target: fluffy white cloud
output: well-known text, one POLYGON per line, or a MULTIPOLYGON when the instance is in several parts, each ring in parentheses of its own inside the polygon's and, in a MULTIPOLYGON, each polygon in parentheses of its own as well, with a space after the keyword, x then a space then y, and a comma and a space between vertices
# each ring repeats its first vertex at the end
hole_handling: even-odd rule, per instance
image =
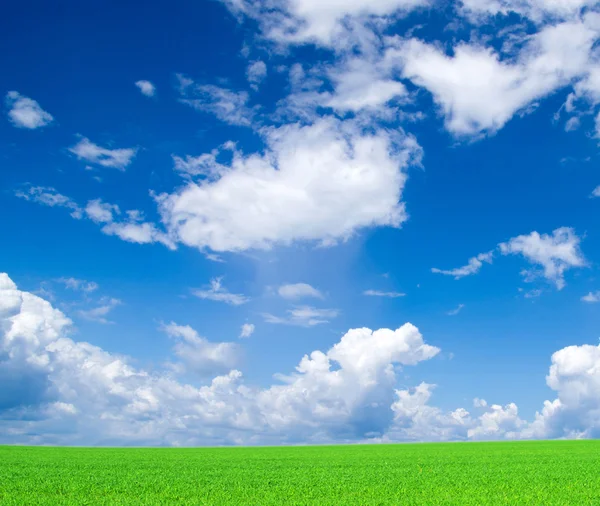
MULTIPOLYGON (((389 411, 395 376, 394 365, 410 366, 434 357, 440 350, 425 343, 416 328, 409 324, 395 330, 352 329, 327 352, 316 351, 304 357, 292 375, 279 377, 282 383, 263 390, 243 386, 239 370, 215 377, 208 385, 198 387, 176 381, 166 372, 149 372, 134 368, 125 357, 116 356, 85 342, 76 342, 69 338, 71 322, 65 315, 37 296, 19 290, 6 274, 0 274, 0 377, 3 387, 0 393, 0 438, 3 442, 71 444, 150 444, 183 445, 276 442, 362 437, 373 428, 384 429, 386 420, 379 417, 381 410, 389 411)), ((231 348, 220 343, 209 343, 190 328, 169 324, 163 328, 176 340, 175 355, 185 361, 185 368, 226 367, 231 357, 231 348)))
POLYGON ((192 107, 195 109, 212 114, 220 120, 231 125, 246 126, 251 126, 255 111, 254 109, 248 107, 247 104, 249 97, 246 91, 236 92, 213 85, 198 85, 188 78, 178 74, 179 84, 179 88, 181 96, 179 101, 192 107))
POLYGON ((214 170, 221 175, 217 179, 189 184, 171 194, 163 194, 157 197, 162 218, 170 234, 186 245, 216 251, 238 251, 254 248, 268 248, 275 244, 287 244, 298 240, 321 241, 324 245, 349 238, 359 229, 376 225, 398 227, 408 218, 401 197, 406 177, 404 170, 409 164, 420 161, 421 149, 413 138, 402 133, 379 130, 365 130, 353 121, 341 121, 325 116, 309 126, 294 124, 262 130, 267 147, 264 154, 243 155, 236 151, 226 171, 214 170))
POLYGON ((77 156, 77 158, 87 162, 105 167, 123 170, 131 163, 137 152, 137 148, 128 148, 110 149, 99 146, 90 141, 88 138, 82 137, 78 143, 70 148, 69 151, 77 156))
MULTIPOLYGON (((419 331, 409 323, 395 330, 352 329, 326 352, 317 350, 303 357, 293 374, 276 376, 280 383, 262 390, 243 385, 241 372, 233 370, 200 387, 177 382, 168 371, 149 372, 134 368, 126 357, 116 356, 90 344, 70 339, 71 321, 42 298, 19 290, 9 277, 2 273, 0 277, 0 420, 0 439, 3 443, 114 445, 174 445, 279 443, 283 442, 439 440, 522 438, 596 438, 600 436, 600 346, 569 346, 554 353, 546 382, 557 394, 557 399, 546 401, 531 423, 521 419, 513 402, 502 406, 475 399, 473 407, 484 412, 476 418, 463 408, 445 412, 429 404, 435 386, 423 382, 415 388, 394 390, 397 367, 412 366, 436 356, 441 350, 425 343, 419 331)), ((189 372, 229 367, 233 350, 225 343, 209 343, 191 328, 171 324, 163 327, 176 341, 174 352, 189 372)))
POLYGON ((200 336, 192 327, 178 325, 172 322, 160 328, 176 341, 174 352, 181 362, 172 366, 179 372, 192 372, 201 375, 213 374, 230 370, 236 364, 238 357, 237 346, 233 343, 223 342, 213 343, 200 336))
POLYGON ((83 215, 83 211, 78 204, 68 197, 59 193, 52 187, 30 186, 23 190, 18 190, 14 193, 17 197, 51 207, 63 207, 71 211, 71 216, 76 219, 80 219, 83 215))
POLYGON ((511 239, 507 242, 499 244, 500 251, 503 255, 514 254, 520 254, 531 263, 542 268, 541 272, 533 270, 523 271, 528 280, 541 275, 555 284, 560 291, 565 285, 564 274, 568 269, 583 267, 587 264, 579 246, 581 241, 572 228, 562 227, 553 231, 552 235, 545 234, 541 235, 535 231, 527 235, 521 235, 511 239))
POLYGON ((279 296, 285 299, 292 300, 296 300, 302 298, 307 298, 309 297, 322 299, 323 297, 322 293, 318 290, 310 285, 305 283, 298 283, 294 284, 289 284, 283 285, 278 288, 278 292, 279 296))
POLYGON ((590 292, 586 295, 582 297, 581 298, 582 301, 589 303, 595 303, 600 302, 600 291, 595 291, 597 292, 590 292))
POLYGON ((363 295, 370 296, 380 297, 395 298, 404 297, 406 294, 399 292, 395 292, 393 291, 389 292, 370 289, 363 292, 363 295))
POLYGON ((491 48, 474 43, 460 43, 453 49, 453 55, 449 56, 438 46, 415 39, 406 40, 396 39, 386 55, 391 64, 400 66, 405 77, 430 91, 444 115, 447 129, 457 135, 475 135, 500 129, 513 115, 560 88, 572 84, 573 80, 584 75, 590 66, 592 48, 600 33, 600 16, 595 13, 588 13, 583 18, 545 27, 527 39, 517 55, 503 58, 491 48))
POLYGON ((9 109, 8 114, 9 118, 13 125, 19 128, 34 129, 46 126, 54 120, 53 116, 49 113, 43 110, 35 100, 24 96, 15 91, 9 91, 6 96, 6 104, 9 109))
POLYGON ((248 66, 246 74, 247 74, 247 78, 250 84, 254 89, 258 89, 259 84, 266 78, 267 72, 267 68, 266 64, 262 61, 258 60, 251 63, 248 66))
POLYGON ((140 92, 144 95, 148 97, 152 97, 155 95, 156 91, 155 85, 151 82, 146 80, 140 80, 136 82, 135 81, 135 86, 139 88, 140 92))
POLYGON ((239 338, 248 338, 254 333, 255 329, 255 325, 253 324, 243 324, 241 328, 241 332, 240 333, 239 338))
POLYGON ((399 15, 430 4, 428 0, 294 0, 287 1, 277 0, 267 2, 263 0, 221 0, 236 14, 243 14, 258 19, 266 36, 277 41, 287 43, 297 43, 314 42, 321 45, 338 47, 347 44, 346 40, 351 34, 348 25, 356 31, 360 32, 364 21, 373 16, 379 17, 380 22, 393 19, 392 15, 399 15))
POLYGON ((267 323, 293 325, 308 327, 328 323, 329 319, 337 317, 339 313, 339 311, 335 309, 319 309, 309 306, 299 306, 287 311, 288 316, 282 317, 275 316, 264 312, 263 317, 267 323))
POLYGON ((436 268, 431 269, 432 272, 452 276, 456 279, 475 274, 479 272, 484 262, 491 264, 493 260, 493 251, 482 253, 470 259, 469 260, 467 265, 449 270, 443 270, 436 268))
POLYGON ((208 289, 194 290, 193 293, 196 297, 203 299, 221 302, 236 306, 247 303, 250 299, 244 295, 230 293, 227 289, 222 286, 222 277, 215 278, 210 281, 210 286, 208 289))

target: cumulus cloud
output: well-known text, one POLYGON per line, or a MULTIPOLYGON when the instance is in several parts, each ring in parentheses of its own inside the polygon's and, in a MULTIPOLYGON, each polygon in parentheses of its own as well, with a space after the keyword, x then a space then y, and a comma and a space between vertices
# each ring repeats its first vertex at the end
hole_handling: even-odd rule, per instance
POLYGON ((253 108, 248 107, 247 103, 249 98, 248 93, 244 91, 237 92, 224 88, 213 85, 200 85, 196 84, 190 79, 182 75, 178 75, 179 83, 179 88, 181 96, 179 100, 180 102, 190 106, 197 110, 212 114, 220 120, 231 125, 244 126, 251 126, 255 112, 253 108))
POLYGON ((22 95, 15 91, 9 91, 6 96, 5 102, 9 109, 8 116, 13 125, 19 128, 34 129, 43 127, 51 123, 54 119, 51 114, 43 110, 35 100, 22 95))
POLYGON ((137 152, 137 148, 127 148, 111 149, 102 147, 95 144, 85 137, 82 137, 78 143, 70 148, 69 151, 77 156, 78 159, 103 167, 114 168, 121 170, 125 170, 127 166, 131 163, 137 152))
POLYGON ((244 295, 230 293, 222 284, 222 277, 211 279, 209 289, 194 290, 193 293, 196 297, 203 299, 221 302, 236 306, 247 303, 250 299, 244 295))
POLYGON ((586 261, 580 249, 581 240, 572 228, 562 227, 553 231, 552 235, 539 233, 535 231, 527 235, 521 235, 511 239, 507 242, 499 244, 500 251, 504 255, 514 254, 521 255, 533 265, 541 267, 541 271, 531 270, 524 271, 527 280, 541 276, 554 283, 559 290, 565 286, 564 273, 570 268, 580 268, 586 266, 586 261))
POLYGON ((135 81, 135 86, 139 89, 142 94, 148 97, 152 97, 155 95, 156 91, 155 85, 151 82, 146 80, 140 80, 136 82, 135 81))
POLYGON ((420 160, 421 149, 413 138, 400 133, 381 130, 365 131, 355 122, 344 122, 325 116, 312 125, 291 124, 262 130, 267 147, 264 154, 243 155, 236 151, 227 170, 214 180, 189 184, 171 194, 157 196, 161 216, 170 233, 184 244, 202 249, 209 248, 215 251, 239 251, 255 248, 269 248, 275 244, 289 244, 295 241, 317 241, 327 245, 349 238, 360 229, 377 225, 398 227, 408 218, 401 197, 406 178, 405 170, 407 166, 420 160))
MULTIPOLYGON (((3 385, 2 402, 0 406, 0 438, 3 442, 105 445, 181 445, 286 442, 362 437, 374 427, 385 428, 379 416, 381 408, 389 411, 395 378, 394 366, 413 366, 438 354, 439 349, 425 343, 415 326, 407 324, 396 330, 355 329, 348 332, 327 352, 315 351, 303 358, 293 374, 278 376, 280 383, 262 390, 243 385, 241 372, 233 370, 199 387, 175 381, 168 371, 151 373, 134 367, 126 357, 114 355, 88 343, 73 341, 69 336, 72 321, 40 297, 19 290, 6 274, 0 274, 0 376, 3 385)), ((232 349, 222 343, 209 343, 191 328, 170 323, 163 327, 175 341, 175 356, 193 370, 203 371, 214 367, 228 367, 232 349)))
POLYGON ((287 311, 287 316, 282 317, 273 315, 269 313, 264 313, 263 318, 267 323, 293 325, 306 327, 310 327, 322 324, 329 323, 329 319, 337 317, 339 313, 339 311, 335 309, 320 309, 309 306, 299 306, 287 311))
MULTIPOLYGON (((279 383, 263 389, 245 386, 237 369, 216 377, 202 387, 176 381, 168 370, 151 372, 135 368, 126 357, 114 355, 88 343, 71 340, 71 320, 38 296, 20 290, 6 274, 0 274, 0 401, 0 441, 13 444, 158 445, 241 444, 300 442, 441 440, 551 438, 597 438, 600 434, 600 346, 587 345, 566 347, 553 354, 546 384, 557 394, 555 399, 546 401, 530 423, 522 419, 514 402, 501 406, 475 398, 474 407, 482 413, 476 417, 462 407, 449 412, 430 405, 435 386, 424 382, 413 388, 395 389, 397 368, 417 365, 436 356, 440 349, 425 343, 417 328, 408 323, 395 330, 352 329, 326 352, 316 350, 304 356, 292 374, 275 376, 279 383)), ((170 323, 163 327, 175 339, 174 355, 189 372, 229 367, 232 349, 224 343, 210 343, 191 328, 170 323)))
POLYGON ((395 298, 404 297, 406 294, 399 292, 395 292, 393 291, 389 292, 370 289, 363 292, 363 295, 368 296, 395 298))
POLYGON ((595 291, 597 292, 590 292, 586 295, 580 298, 584 302, 591 303, 595 303, 600 302, 600 291, 595 291))
POLYGON ((482 253, 470 259, 469 260, 467 265, 449 270, 444 270, 437 268, 433 268, 430 270, 434 273, 442 274, 452 276, 457 280, 463 277, 475 274, 479 272, 484 262, 491 264, 493 260, 493 251, 482 253))
POLYGON ((170 337, 176 341, 174 348, 174 354, 180 359, 180 363, 171 365, 179 372, 192 372, 201 375, 213 374, 230 370, 238 360, 238 350, 236 344, 224 342, 213 343, 200 336, 192 327, 178 325, 172 321, 171 323, 162 325, 161 329, 170 337))
POLYGON ((243 324, 241 328, 241 332, 240 333, 239 338, 248 338, 254 333, 255 329, 255 325, 253 324, 243 324))
POLYGON ((516 56, 503 57, 492 49, 477 43, 459 43, 454 49, 450 57, 438 46, 415 39, 405 40, 397 38, 388 50, 387 55, 388 60, 402 69, 403 75, 417 85, 430 91, 444 116, 446 128, 457 136, 469 136, 499 130, 516 113, 524 110, 536 101, 573 82, 577 78, 585 75, 590 65, 592 48, 599 35, 600 19, 596 13, 588 13, 583 18, 546 26, 526 40, 516 56))
POLYGON ((390 22, 396 16, 408 13, 412 10, 430 5, 429 0, 356 0, 340 2, 339 0, 293 0, 289 1, 277 0, 268 3, 261 0, 222 0, 234 14, 252 17, 259 21, 266 36, 281 43, 300 43, 313 42, 320 45, 336 47, 347 46, 347 38, 352 35, 352 31, 347 29, 347 25, 355 26, 373 17, 378 17, 380 23, 390 22))
POLYGON ((295 284, 289 284, 283 285, 278 288, 278 292, 279 296, 285 299, 291 300, 295 300, 303 298, 317 298, 322 299, 323 297, 322 293, 318 290, 310 285, 305 283, 297 283, 295 284))

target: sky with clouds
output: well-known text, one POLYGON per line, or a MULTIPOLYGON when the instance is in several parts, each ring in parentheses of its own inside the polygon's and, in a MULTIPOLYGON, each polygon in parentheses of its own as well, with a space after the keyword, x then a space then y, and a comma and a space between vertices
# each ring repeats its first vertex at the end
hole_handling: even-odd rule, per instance
POLYGON ((587 0, 221 0, 146 4, 142 11, 134 2, 82 4, 67 0, 50 5, 36 0, 7 6, 0 21, 0 40, 5 48, 1 75, 0 187, 0 444, 133 445, 230 445, 571 438, 600 437, 600 232, 600 174, 597 169, 600 137, 600 4, 587 0))

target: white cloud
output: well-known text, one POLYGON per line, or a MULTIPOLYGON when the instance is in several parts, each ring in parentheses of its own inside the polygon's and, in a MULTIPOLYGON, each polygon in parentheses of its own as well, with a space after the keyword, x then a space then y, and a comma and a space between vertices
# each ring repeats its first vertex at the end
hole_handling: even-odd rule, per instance
POLYGON ((329 319, 337 317, 339 313, 339 311, 335 309, 319 309, 309 306, 299 306, 287 311, 288 316, 284 317, 280 317, 267 313, 263 313, 263 318, 267 323, 280 324, 301 326, 305 327, 309 327, 322 324, 329 323, 329 319))
POLYGON ((473 402, 473 406, 477 408, 483 408, 487 407, 487 402, 485 399, 475 398, 474 398, 473 402))
POLYGON ((446 128, 455 135, 477 135, 484 132, 493 132, 501 128, 515 114, 562 87, 572 84, 573 80, 584 75, 589 68, 592 48, 598 36, 600 19, 596 13, 588 13, 581 19, 547 26, 528 38, 517 55, 503 58, 492 49, 476 43, 460 43, 454 48, 453 56, 448 56, 440 47, 414 39, 406 40, 396 39, 388 52, 387 57, 391 64, 400 66, 405 77, 430 91, 444 115, 446 128))
POLYGON ((266 64, 262 61, 258 60, 253 62, 249 64, 246 72, 248 81, 254 89, 258 89, 258 87, 267 76, 267 68, 266 64))
POLYGON ((128 148, 112 149, 104 148, 93 143, 88 138, 82 137, 78 143, 69 149, 71 153, 75 154, 78 158, 87 162, 105 167, 114 168, 121 170, 125 170, 127 166, 131 163, 137 152, 137 148, 128 148))
MULTIPOLYGON (((65 315, 37 296, 19 290, 6 274, 0 274, 0 377, 4 388, 0 422, 0 441, 25 444, 152 445, 247 444, 361 438, 374 424, 384 429, 387 420, 378 418, 382 408, 389 410, 395 377, 394 365, 411 366, 435 356, 440 350, 424 343, 417 329, 409 323, 395 330, 352 329, 328 352, 315 351, 303 358, 293 374, 279 377, 282 383, 266 389, 251 388, 244 385, 239 370, 215 378, 206 386, 197 387, 174 380, 168 372, 149 372, 133 367, 127 358, 114 355, 85 342, 76 342, 68 338, 72 323, 65 315)), ((193 370, 204 371, 213 367, 226 367, 231 357, 231 348, 207 342, 191 328, 170 324, 164 327, 176 340, 175 355, 193 370)))
POLYGON ((241 332, 240 333, 239 338, 248 338, 254 333, 255 329, 255 325, 253 324, 243 324, 241 328, 241 332))
POLYGON ((564 273, 571 268, 580 268, 585 266, 586 262, 580 250, 580 239, 572 228, 562 227, 553 231, 552 235, 538 233, 534 231, 528 235, 521 235, 499 245, 500 250, 503 255, 514 254, 519 254, 526 258, 529 262, 542 268, 541 272, 529 270, 524 272, 527 280, 541 275, 556 285, 559 290, 565 286, 564 273))
POLYGON ((464 304, 459 304, 455 309, 451 310, 446 313, 447 315, 452 316, 458 315, 463 308, 464 308, 464 304))
POLYGON ((452 276, 457 280, 463 277, 475 274, 477 274, 483 265, 484 262, 491 264, 493 260, 493 251, 482 253, 470 259, 469 260, 467 265, 449 270, 443 270, 436 268, 431 269, 432 272, 452 276))
POLYGON ((144 221, 142 213, 137 210, 129 210, 123 213, 117 205, 106 203, 100 199, 90 200, 83 209, 71 199, 58 193, 53 188, 37 187, 31 187, 26 191, 16 191, 15 196, 36 202, 42 205, 64 207, 71 210, 71 216, 79 220, 85 216, 95 223, 102 226, 101 231, 107 235, 114 235, 127 242, 142 244, 160 243, 171 249, 176 249, 176 245, 167 234, 159 230, 155 224, 144 221))
POLYGON ((296 300, 302 298, 307 298, 309 297, 322 299, 323 297, 322 293, 318 290, 310 285, 305 283, 299 283, 295 284, 289 284, 283 285, 278 288, 278 292, 279 296, 285 299, 292 300, 296 300))
POLYGON ((19 128, 34 129, 46 126, 52 122, 54 118, 51 114, 43 110, 35 100, 24 96, 15 91, 9 91, 6 96, 6 104, 9 109, 8 114, 9 118, 13 125, 19 128))
POLYGON ((62 284, 67 288, 74 291, 81 291, 85 293, 90 293, 96 291, 99 287, 96 282, 73 278, 71 277, 67 278, 63 277, 56 280, 58 282, 62 284))
POLYGON ((236 306, 247 303, 250 299, 244 295, 240 294, 234 294, 227 291, 222 285, 222 277, 215 278, 210 281, 210 288, 202 290, 194 290, 193 293, 196 297, 203 299, 221 302, 236 306))
POLYGON ((297 43, 314 42, 320 45, 339 47, 348 45, 348 37, 365 37, 363 25, 370 17, 377 16, 380 23, 390 21, 399 15, 407 13, 417 8, 429 6, 430 2, 426 0, 353 0, 349 1, 331 0, 300 0, 264 2, 260 0, 221 0, 237 15, 243 14, 257 19, 262 26, 263 33, 271 39, 284 43, 297 43))
POLYGON ((462 7, 466 14, 477 21, 480 16, 486 16, 507 15, 512 12, 529 18, 538 23, 548 20, 576 18, 580 14, 582 7, 591 6, 595 4, 595 0, 461 0, 462 7))
MULTIPOLYGON (((0 441, 13 444, 144 445, 197 446, 203 444, 271 444, 301 442, 499 439, 534 438, 600 438, 600 346, 587 345, 566 347, 553 354, 546 384, 556 392, 556 399, 545 403, 532 422, 523 421, 514 402, 501 406, 475 398, 474 407, 484 412, 476 418, 463 408, 446 412, 429 405, 435 385, 422 383, 414 388, 395 390, 397 368, 410 366, 435 357, 441 350, 425 343, 417 328, 408 323, 395 330, 351 329, 326 352, 316 350, 304 357, 291 375, 277 375, 278 384, 262 389, 243 385, 241 372, 233 370, 200 387, 177 382, 168 371, 150 372, 135 368, 126 357, 116 356, 88 343, 73 341, 69 336, 72 326, 70 319, 34 294, 20 291, 6 274, 0 274, 0 380, 3 386, 0 413, 0 441)), ((201 371, 229 366, 231 348, 208 342, 190 328, 171 324, 164 327, 176 339, 175 356, 184 361, 186 369, 201 371)))
POLYGON ((395 298, 404 297, 406 294, 399 292, 388 292, 370 289, 363 292, 363 295, 380 297, 395 298))
POLYGON ((197 110, 212 114, 220 120, 231 125, 244 126, 251 126, 255 112, 254 109, 248 107, 247 104, 249 98, 248 93, 244 91, 236 92, 213 85, 197 85, 191 80, 182 75, 178 75, 179 83, 179 88, 181 96, 180 102, 190 106, 197 110))
POLYGON ((229 370, 236 364, 238 357, 238 353, 237 346, 233 343, 222 342, 218 343, 213 343, 200 336, 191 326, 182 326, 172 323, 162 325, 161 329, 177 342, 174 347, 174 354, 180 359, 185 371, 195 373, 200 375, 213 374, 229 370))
POLYGON ((143 95, 147 96, 148 97, 152 97, 155 95, 156 91, 155 85, 151 82, 146 80, 140 80, 136 82, 135 81, 135 86, 137 86, 143 95))
POLYGON ((591 196, 594 197, 600 197, 600 185, 599 185, 592 191, 591 196))
POLYGON ((362 228, 376 226, 398 227, 408 218, 401 198, 406 176, 404 170, 409 164, 420 161, 421 149, 413 138, 398 132, 380 130, 366 131, 353 121, 342 122, 330 117, 325 117, 308 126, 294 124, 262 130, 267 147, 264 154, 243 155, 236 151, 228 170, 216 180, 189 184, 171 194, 163 194, 157 197, 162 218, 171 235, 186 245, 218 252, 247 250, 253 248, 268 248, 275 244, 288 244, 299 240, 318 241, 328 244, 347 239, 362 228))
POLYGON ((589 303, 595 303, 600 302, 600 291, 595 291, 597 292, 590 292, 586 295, 582 297, 581 298, 582 301, 589 303))
POLYGON ((59 193, 53 187, 30 186, 25 190, 18 190, 14 193, 17 197, 51 207, 63 207, 71 211, 71 216, 76 219, 82 218, 83 214, 83 210, 71 199, 59 193))
POLYGON ((85 310, 80 310, 78 313, 82 318, 99 323, 106 324, 112 324, 113 322, 107 319, 107 317, 114 308, 121 304, 120 299, 104 297, 99 302, 100 305, 94 308, 85 310))

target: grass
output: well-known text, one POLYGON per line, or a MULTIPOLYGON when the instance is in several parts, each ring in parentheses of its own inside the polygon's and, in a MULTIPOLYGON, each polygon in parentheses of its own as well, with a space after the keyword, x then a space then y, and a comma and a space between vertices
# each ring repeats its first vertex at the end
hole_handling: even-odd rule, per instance
POLYGON ((0 447, 0 505, 88 504, 133 505, 183 504, 204 505, 392 505, 578 505, 600 504, 600 441, 556 441, 545 442, 364 445, 313 447, 177 449, 56 448, 50 447, 0 447))

